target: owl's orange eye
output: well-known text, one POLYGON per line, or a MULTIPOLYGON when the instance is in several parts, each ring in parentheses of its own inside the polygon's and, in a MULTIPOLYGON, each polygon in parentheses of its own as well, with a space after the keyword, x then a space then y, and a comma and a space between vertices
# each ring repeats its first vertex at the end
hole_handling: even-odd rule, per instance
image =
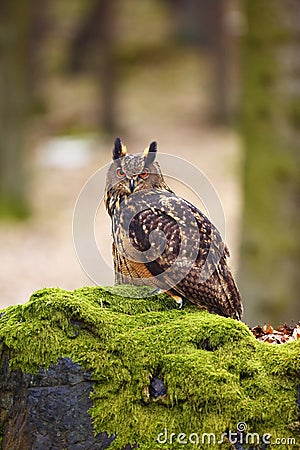
POLYGON ((118 166, 117 171, 117 175, 119 178, 123 178, 125 175, 125 173, 120 166, 119 168, 118 166))
POLYGON ((139 176, 141 177, 139 178, 146 179, 149 175, 149 170, 146 168, 144 168, 142 172, 141 172, 139 176))

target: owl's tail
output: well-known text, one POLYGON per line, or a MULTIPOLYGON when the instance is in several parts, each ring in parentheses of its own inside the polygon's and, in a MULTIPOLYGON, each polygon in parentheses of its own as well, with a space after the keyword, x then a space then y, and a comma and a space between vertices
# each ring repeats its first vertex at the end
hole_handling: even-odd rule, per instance
POLYGON ((232 274, 226 263, 221 262, 216 270, 219 283, 222 290, 223 304, 223 308, 227 316, 238 320, 242 320, 243 311, 243 307, 240 293, 237 286, 235 282, 232 274))

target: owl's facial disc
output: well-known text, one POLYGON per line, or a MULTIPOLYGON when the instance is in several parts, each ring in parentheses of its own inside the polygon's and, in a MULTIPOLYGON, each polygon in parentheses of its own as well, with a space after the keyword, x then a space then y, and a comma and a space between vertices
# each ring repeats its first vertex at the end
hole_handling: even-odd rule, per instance
POLYGON ((123 187, 130 193, 134 192, 138 186, 140 181, 148 177, 149 173, 149 169, 144 167, 145 163, 144 158, 138 155, 130 155, 130 154, 120 159, 120 165, 116 169, 117 177, 121 180, 123 180, 123 187))
POLYGON ((141 155, 133 154, 128 154, 126 148, 120 138, 116 138, 114 143, 113 154, 113 163, 111 166, 111 170, 115 172, 112 179, 118 184, 120 189, 123 189, 123 195, 129 195, 134 192, 149 188, 154 186, 156 182, 159 183, 162 177, 154 162, 157 154, 157 143, 154 141, 147 147, 141 155), (147 180, 150 174, 153 175, 151 179, 147 180))

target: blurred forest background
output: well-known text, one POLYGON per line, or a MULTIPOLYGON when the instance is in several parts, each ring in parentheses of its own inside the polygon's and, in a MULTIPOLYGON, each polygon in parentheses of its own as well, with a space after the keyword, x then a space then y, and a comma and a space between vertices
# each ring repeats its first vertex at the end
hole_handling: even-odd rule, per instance
MULTIPOLYGON (((69 290, 91 283, 77 261, 72 240, 72 216, 76 199, 83 185, 96 169, 110 161, 113 137, 120 134, 131 152, 141 152, 151 140, 158 140, 161 151, 185 158, 200 168, 215 186, 224 207, 227 225, 226 240, 231 250, 231 265, 236 275, 245 305, 245 321, 252 325, 300 320, 300 246, 299 242, 300 192, 300 2, 296 0, 62 0, 1 0, 0 8, 0 306, 24 302, 34 290, 47 286, 58 286, 69 290)), ((110 237, 109 220, 103 208, 100 220, 100 237, 106 257, 110 259, 110 237)))

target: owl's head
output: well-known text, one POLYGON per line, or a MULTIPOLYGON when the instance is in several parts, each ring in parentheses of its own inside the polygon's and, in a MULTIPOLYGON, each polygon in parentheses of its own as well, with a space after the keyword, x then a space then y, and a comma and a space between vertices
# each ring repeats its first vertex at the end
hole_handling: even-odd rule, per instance
POLYGON ((120 201, 120 195, 122 199, 136 192, 147 189, 163 189, 170 190, 164 180, 159 165, 155 160, 157 152, 157 144, 154 140, 144 151, 143 154, 128 154, 125 145, 121 142, 120 138, 116 138, 114 144, 112 155, 113 161, 108 170, 106 181, 106 192, 105 201, 107 209, 110 211, 116 199, 120 201))

